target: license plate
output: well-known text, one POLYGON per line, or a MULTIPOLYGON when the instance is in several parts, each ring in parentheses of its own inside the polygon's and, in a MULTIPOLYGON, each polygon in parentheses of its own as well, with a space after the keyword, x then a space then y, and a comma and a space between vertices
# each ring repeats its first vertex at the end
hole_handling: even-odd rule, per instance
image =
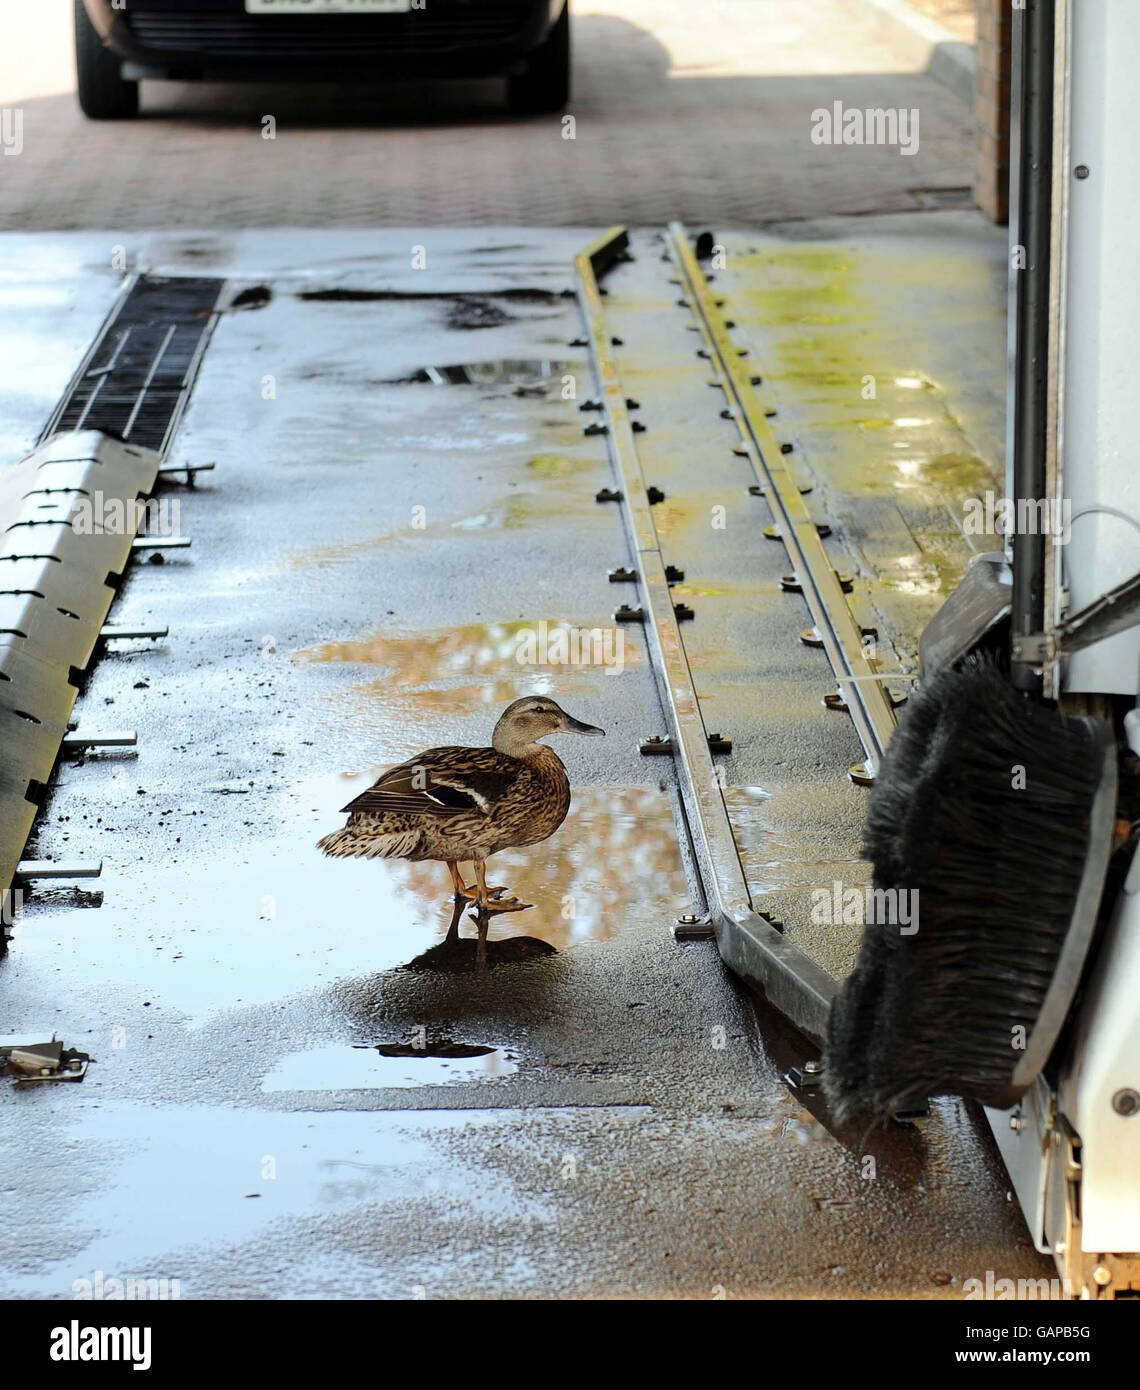
POLYGON ((412 0, 245 0, 245 11, 250 14, 273 15, 368 13, 382 14, 411 12, 412 0))

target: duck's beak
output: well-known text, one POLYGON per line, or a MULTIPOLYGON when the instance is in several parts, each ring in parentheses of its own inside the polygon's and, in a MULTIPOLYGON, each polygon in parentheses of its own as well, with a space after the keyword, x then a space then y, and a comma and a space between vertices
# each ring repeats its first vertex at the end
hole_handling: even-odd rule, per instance
POLYGON ((592 726, 575 719, 564 711, 561 711, 561 718, 560 731, 570 733, 592 736, 604 736, 605 731, 598 727, 592 726))

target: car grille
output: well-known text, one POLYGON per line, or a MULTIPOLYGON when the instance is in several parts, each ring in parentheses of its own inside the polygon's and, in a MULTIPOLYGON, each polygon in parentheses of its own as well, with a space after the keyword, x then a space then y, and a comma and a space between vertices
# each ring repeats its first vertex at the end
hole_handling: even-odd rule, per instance
POLYGON ((300 62, 331 58, 367 59, 380 56, 458 53, 508 43, 525 28, 534 8, 527 0, 476 9, 448 7, 440 0, 432 0, 424 9, 403 14, 359 16, 262 16, 185 10, 176 14, 132 12, 127 21, 137 42, 149 50, 227 59, 295 59, 300 62))

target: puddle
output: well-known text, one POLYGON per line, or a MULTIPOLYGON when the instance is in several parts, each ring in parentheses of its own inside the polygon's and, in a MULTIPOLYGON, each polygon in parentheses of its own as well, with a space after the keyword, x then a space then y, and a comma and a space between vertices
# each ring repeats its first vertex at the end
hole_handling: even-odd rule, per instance
POLYGON ((480 623, 409 633, 375 633, 359 639, 326 643, 296 651, 292 659, 299 664, 336 663, 382 668, 384 675, 341 690, 331 697, 333 705, 349 706, 364 722, 401 720, 406 726, 406 757, 440 739, 432 731, 427 717, 442 714, 464 716, 483 709, 497 714, 512 700, 527 694, 547 694, 572 701, 589 700, 599 681, 616 679, 605 673, 640 665, 643 656, 636 643, 611 624, 597 624, 597 630, 612 637, 609 648, 582 635, 596 630, 554 618, 545 620, 480 623), (533 633, 543 640, 550 662, 542 667, 517 661, 533 633), (578 657, 597 656, 597 662, 560 662, 558 655, 573 655, 576 637, 578 657))
MULTIPOLYGON (((503 1122, 476 1112, 418 1112, 414 1115, 346 1111, 319 1114, 227 1106, 105 1103, 99 1108, 69 1111, 51 1131, 54 1141, 40 1158, 47 1182, 32 1186, 22 1198, 21 1231, 28 1254, 20 1267, 3 1270, 6 1296, 75 1298, 73 1281, 100 1271, 143 1278, 181 1278, 181 1297, 195 1296, 196 1254, 211 1243, 224 1251, 271 1240, 289 1220, 404 1219, 418 1201, 449 1208, 453 1202, 486 1219, 535 1220, 540 1210, 515 1193, 514 1184, 500 1174, 492 1184, 460 1154, 441 1156, 447 1136, 482 1126, 493 1136, 503 1122), (83 1155, 77 1167, 69 1157, 83 1155)), ((307 1248, 304 1239, 290 1247, 299 1260, 307 1248)), ((363 1271, 357 1291, 374 1292, 363 1271)), ((299 1297, 311 1293, 301 1280, 299 1297)))
POLYGON ((803 784, 781 787, 776 793, 757 787, 734 787, 724 793, 734 838, 751 892, 761 894, 789 889, 806 893, 840 879, 846 884, 859 885, 870 880, 871 866, 864 861, 845 857, 843 850, 844 837, 837 836, 835 796, 828 785, 803 784))
MULTIPOLYGON (((429 954, 443 944, 454 906, 447 868, 442 863, 325 858, 316 848, 317 839, 344 822, 339 809, 379 775, 379 766, 353 773, 333 771, 241 797, 209 797, 182 803, 160 830, 156 852, 168 853, 181 837, 159 881, 149 860, 116 862, 116 891, 98 912, 86 913, 80 934, 69 912, 27 904, 12 937, 21 968, 44 972, 57 999, 86 1000, 96 979, 110 1016, 132 1015, 144 999, 149 1017, 193 1029, 232 1009, 244 1010, 329 989, 337 982, 371 980, 389 970, 442 968, 429 954), (116 962, 115 980, 107 979, 107 960, 116 962), (167 909, 172 900, 180 905, 173 919, 167 909)), ((573 786, 570 815, 553 837, 539 844, 498 854, 489 863, 489 882, 506 886, 532 908, 493 919, 488 945, 494 975, 545 968, 539 955, 642 930, 656 931, 688 898, 668 793, 653 789, 573 786)), ((71 1002, 51 1025, 82 1046, 89 1021, 83 1005, 71 1002)), ((474 953, 475 925, 465 916, 459 930, 468 955, 474 953)))
MULTIPOLYGON (((383 1044, 374 1045, 373 1049, 383 1057, 392 1058, 470 1059, 485 1057, 498 1050, 489 1046, 457 1043, 447 1040, 441 1040, 420 1046, 415 1043, 383 1044)), ((366 1048, 370 1045, 361 1044, 354 1046, 366 1048)))
POLYGON ((264 1093, 302 1091, 400 1088, 488 1080, 512 1074, 518 1070, 514 1055, 496 1048, 440 1042, 419 1051, 407 1044, 379 1046, 365 1045, 331 1045, 283 1056, 264 1079, 261 1088, 264 1093))
MULTIPOLYGON (((377 632, 362 638, 325 643, 295 651, 293 660, 299 664, 324 663, 379 665, 398 677, 402 685, 423 684, 448 678, 476 675, 505 664, 518 665, 517 655, 535 633, 544 633, 550 653, 556 652, 558 643, 569 643, 572 634, 593 631, 592 626, 576 625, 563 618, 538 618, 534 619, 470 624, 442 629, 399 633, 377 632)), ((580 656, 588 654, 584 638, 579 638, 580 656)), ((628 659, 632 648, 623 643, 623 658, 628 659)), ((613 623, 599 624, 595 627, 613 629, 613 623)), ((577 662, 574 670, 581 672, 584 662, 577 662)))
POLYGON ((227 306, 229 310, 239 309, 256 310, 264 307, 271 302, 273 296, 272 291, 267 285, 255 285, 244 288, 233 297, 227 306))
POLYGON ((328 696, 328 718, 351 725, 354 742, 382 733, 385 748, 395 736, 400 741, 391 747, 394 761, 455 738, 440 731, 440 716, 487 718, 485 741, 504 706, 527 694, 548 694, 569 706, 586 706, 627 668, 640 666, 643 659, 636 635, 630 637, 610 623, 585 626, 552 617, 542 629, 539 620, 481 623, 410 633, 379 632, 358 639, 324 643, 295 652, 292 659, 299 664, 322 663, 357 665, 366 679, 334 689, 328 696), (550 660, 542 665, 518 662, 532 634, 550 660), (597 630, 603 639, 586 637, 597 630), (579 661, 562 660, 576 654, 579 661))
POLYGON ((496 290, 489 294, 479 294, 468 292, 402 291, 335 286, 299 292, 296 297, 305 302, 345 303, 438 301, 457 303, 470 300, 484 302, 490 299, 533 304, 548 304, 560 301, 561 295, 557 292, 538 287, 515 287, 496 290))
POLYGON ((469 331, 499 327, 515 317, 492 299, 471 295, 465 295, 452 300, 447 315, 447 327, 454 331, 469 331))
MULTIPOLYGON (((687 888, 677 846, 670 796, 656 789, 574 788, 568 818, 552 838, 535 846, 501 851, 489 862, 488 881, 533 905, 532 909, 494 918, 490 938, 537 937, 560 952, 583 942, 613 939, 627 930, 639 907, 685 900, 687 888)), ((450 897, 445 866, 431 862, 387 861, 384 866, 402 892, 424 903, 433 916, 440 936, 450 920, 450 897)), ((376 861, 331 861, 336 865, 375 871, 376 861)), ((475 926, 465 918, 461 929, 465 938, 474 936, 475 926)))
MULTIPOLYGON (((556 523, 564 530, 567 518, 566 496, 545 492, 522 492, 476 513, 432 523, 422 528, 408 527, 367 537, 361 540, 316 546, 295 553, 282 563, 286 569, 304 569, 342 564, 377 548, 398 545, 422 547, 424 538, 441 536, 453 531, 518 530, 539 522, 556 523)), ((596 461, 589 459, 574 460, 562 455, 544 455, 527 462, 527 469, 538 479, 564 478, 578 472, 589 472, 597 469, 596 461)), ((506 439, 509 445, 522 441, 524 437, 506 439)))
POLYGON ((431 383, 437 385, 475 385, 479 386, 508 385, 540 387, 542 383, 569 370, 570 363, 552 359, 500 359, 471 363, 424 367, 409 377, 393 378, 389 384, 431 383))
POLYGON ((443 326, 450 331, 466 332, 497 328, 515 321, 518 316, 508 305, 558 306, 558 315, 566 312, 559 294, 550 290, 531 287, 516 287, 485 292, 411 292, 355 286, 330 286, 299 291, 296 297, 303 302, 337 304, 377 304, 407 302, 436 303, 444 309, 443 326))

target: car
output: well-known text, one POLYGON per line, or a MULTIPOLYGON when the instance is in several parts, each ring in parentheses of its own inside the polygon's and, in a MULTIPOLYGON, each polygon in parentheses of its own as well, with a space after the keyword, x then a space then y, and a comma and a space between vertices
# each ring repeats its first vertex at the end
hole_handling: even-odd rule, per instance
POLYGON ((561 111, 569 98, 571 53, 568 0, 131 0, 125 9, 117 0, 73 0, 78 94, 81 110, 92 119, 123 119, 139 112, 139 81, 150 77, 180 80, 351 80, 507 76, 509 106, 520 113, 561 111))

